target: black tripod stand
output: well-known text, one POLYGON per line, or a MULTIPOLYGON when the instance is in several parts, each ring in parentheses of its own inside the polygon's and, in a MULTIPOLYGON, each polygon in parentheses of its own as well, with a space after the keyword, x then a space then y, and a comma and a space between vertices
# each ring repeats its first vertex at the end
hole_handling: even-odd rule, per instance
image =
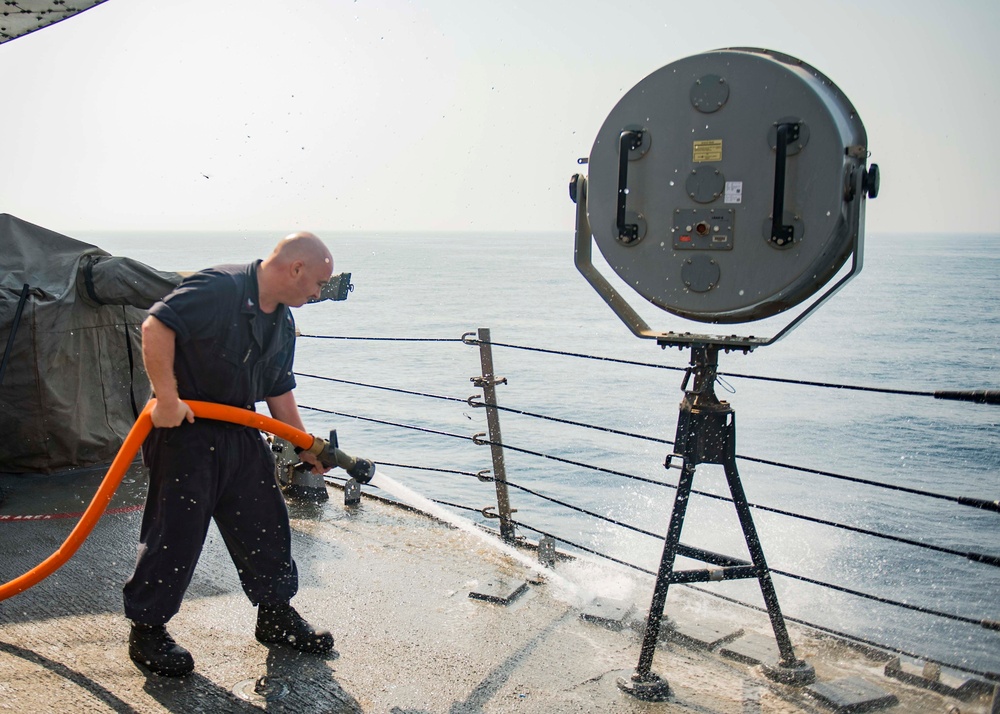
POLYGON ((711 344, 692 344, 690 366, 682 388, 686 393, 680 405, 674 452, 666 458, 668 468, 673 458, 682 458, 681 473, 650 607, 638 664, 632 677, 618 679, 619 687, 640 699, 662 700, 669 694, 667 681, 651 671, 669 586, 673 584, 754 578, 758 580, 779 650, 779 662, 764 666, 765 674, 775 681, 792 684, 808 684, 815 680, 815 670, 803 660, 796 660, 735 462, 735 413, 728 403, 718 399, 714 392, 720 346, 711 344), (719 464, 723 466, 752 562, 680 544, 682 527, 693 484, 695 469, 699 463, 719 464), (677 554, 717 566, 713 569, 674 571, 674 565, 677 554), (687 390, 688 380, 693 376, 693 389, 687 390))

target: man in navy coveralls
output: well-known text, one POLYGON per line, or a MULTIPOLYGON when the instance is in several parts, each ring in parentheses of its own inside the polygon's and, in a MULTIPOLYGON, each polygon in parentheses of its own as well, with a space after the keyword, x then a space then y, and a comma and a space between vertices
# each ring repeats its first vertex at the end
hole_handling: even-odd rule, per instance
MULTIPOLYGON (((179 611, 213 517, 236 566, 243 589, 258 611, 255 637, 263 643, 284 643, 304 652, 325 653, 334 647, 331 633, 311 627, 289 604, 298 587, 297 569, 291 554, 290 524, 284 500, 275 480, 273 455, 257 429, 195 417, 184 399, 210 401, 248 409, 265 400, 272 417, 305 431, 292 390, 296 385, 292 370, 295 341, 294 323, 290 310, 318 297, 333 271, 333 258, 324 244, 312 233, 295 233, 282 240, 267 258, 245 265, 222 265, 190 276, 151 309, 142 327, 144 363, 157 401, 151 415, 154 427, 142 448, 150 479, 135 571, 124 587, 124 612, 132 622, 129 644, 129 657, 158 674, 180 677, 194 670, 193 656, 169 636, 164 625, 179 611)), ((305 451, 299 456, 319 473, 327 470, 305 451)))

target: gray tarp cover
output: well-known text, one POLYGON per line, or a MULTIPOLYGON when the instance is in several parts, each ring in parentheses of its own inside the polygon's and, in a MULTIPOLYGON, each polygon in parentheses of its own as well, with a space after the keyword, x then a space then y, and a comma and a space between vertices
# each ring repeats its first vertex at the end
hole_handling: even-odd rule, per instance
POLYGON ((0 472, 48 473, 70 468, 111 462, 134 421, 132 393, 140 410, 149 395, 149 384, 142 367, 140 324, 147 308, 181 281, 177 274, 157 271, 130 259, 113 257, 98 248, 5 214, 0 214, 0 349, 5 351, 24 284, 30 288, 12 344, 0 392, 0 472))

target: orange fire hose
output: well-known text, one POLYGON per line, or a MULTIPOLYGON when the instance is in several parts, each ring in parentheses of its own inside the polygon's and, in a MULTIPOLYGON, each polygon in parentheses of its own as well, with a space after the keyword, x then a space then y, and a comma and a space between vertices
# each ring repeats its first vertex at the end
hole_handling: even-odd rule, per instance
MULTIPOLYGON (((46 559, 23 575, 0 586, 0 601, 25 591, 53 573, 72 557, 92 531, 106 509, 125 474, 152 428, 151 412, 156 400, 151 400, 144 408, 127 436, 94 497, 78 523, 60 547, 46 559)), ((315 437, 278 420, 244 409, 208 402, 185 400, 197 417, 234 423, 266 431, 286 440, 298 447, 309 450, 313 445, 315 437)))

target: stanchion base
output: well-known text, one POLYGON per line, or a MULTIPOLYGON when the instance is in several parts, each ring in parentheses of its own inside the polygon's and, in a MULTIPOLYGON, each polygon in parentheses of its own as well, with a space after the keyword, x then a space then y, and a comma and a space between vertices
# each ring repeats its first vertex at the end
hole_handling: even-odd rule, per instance
POLYGON ((642 675, 634 673, 627 677, 618 677, 616 681, 618 688, 636 698, 645 701, 664 701, 669 698, 670 690, 668 682, 652 672, 642 675))
POLYGON ((816 678, 814 667, 803 660, 794 660, 791 664, 780 661, 774 664, 761 664, 762 672, 771 680, 779 683, 797 686, 804 686, 814 683, 816 678))

